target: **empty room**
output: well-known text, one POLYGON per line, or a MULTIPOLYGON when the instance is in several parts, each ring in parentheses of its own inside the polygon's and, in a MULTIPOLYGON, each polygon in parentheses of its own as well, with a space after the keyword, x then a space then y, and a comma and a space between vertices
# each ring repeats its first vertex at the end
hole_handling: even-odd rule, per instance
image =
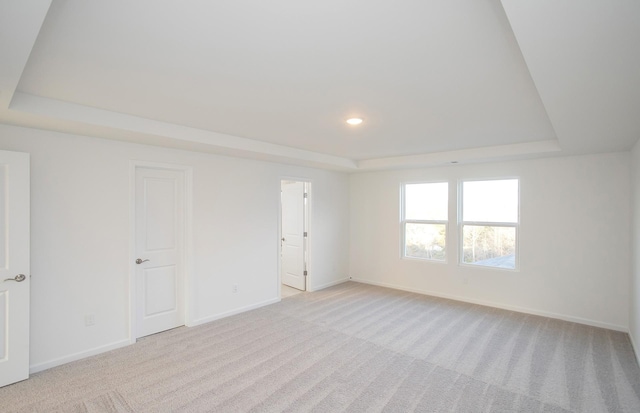
POLYGON ((633 0, 510 0, 336 1, 2 0, 0 8, 0 412, 639 412, 640 402, 640 2, 633 0))

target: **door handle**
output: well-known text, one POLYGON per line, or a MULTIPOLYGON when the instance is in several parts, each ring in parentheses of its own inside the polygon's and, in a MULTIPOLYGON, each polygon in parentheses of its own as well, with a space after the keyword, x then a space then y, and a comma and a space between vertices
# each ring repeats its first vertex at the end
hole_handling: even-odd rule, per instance
POLYGON ((283 243, 284 241, 285 243, 285 238, 284 237, 281 239, 283 243))
POLYGON ((25 280, 26 278, 27 277, 23 274, 19 274, 12 278, 8 278, 4 280, 5 282, 8 281, 12 281, 21 282, 25 280))
POLYGON ((137 259, 136 259, 135 263, 137 264, 141 264, 147 261, 151 261, 148 259, 143 260, 139 258, 137 259))

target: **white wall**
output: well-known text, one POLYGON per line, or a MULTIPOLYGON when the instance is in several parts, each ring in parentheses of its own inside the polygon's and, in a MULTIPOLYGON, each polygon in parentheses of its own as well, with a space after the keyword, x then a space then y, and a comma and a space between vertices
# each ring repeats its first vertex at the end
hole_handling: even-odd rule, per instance
POLYGON ((350 275, 356 280, 545 315, 623 330, 629 327, 630 219, 630 153, 609 154, 485 164, 448 166, 426 169, 353 174, 351 178, 351 248, 350 275), (518 272, 461 266, 457 264, 457 240, 455 196, 458 179, 513 177, 520 177, 521 196, 519 244, 520 268, 518 272), (450 181, 449 261, 443 264, 400 258, 400 186, 402 181, 450 181))
POLYGON ((193 168, 193 271, 188 295, 192 310, 191 319, 195 324, 279 299, 278 264, 280 178, 293 177, 312 181, 311 251, 310 288, 315 289, 344 280, 348 272, 349 177, 341 173, 183 151, 0 125, 0 149, 31 153, 31 268, 32 272, 31 351, 32 372, 129 343, 129 308, 130 160, 137 160, 185 165, 193 168), (96 314, 96 326, 84 327, 84 314, 96 314), (239 293, 231 294, 231 284, 239 284, 239 293))
POLYGON ((634 147, 631 153, 632 175, 632 212, 633 216, 632 235, 632 259, 629 315, 630 319, 629 328, 631 340, 634 346, 637 358, 640 364, 640 140, 634 147))

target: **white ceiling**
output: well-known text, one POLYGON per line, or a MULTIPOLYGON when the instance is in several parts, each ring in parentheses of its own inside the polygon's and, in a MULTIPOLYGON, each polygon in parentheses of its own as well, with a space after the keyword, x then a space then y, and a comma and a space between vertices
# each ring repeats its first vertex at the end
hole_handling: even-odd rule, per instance
POLYGON ((182 1, 152 0, 89 2, 82 0, 35 0, 23 2, 5 0, 0 7, 0 56, 8 56, 7 64, 0 67, 0 122, 99 137, 351 171, 540 156, 626 150, 640 138, 640 4, 637 0, 536 0, 458 0, 384 1, 328 0, 312 3, 289 0, 182 1), (347 126, 343 121, 355 115, 366 119, 360 127, 347 126))

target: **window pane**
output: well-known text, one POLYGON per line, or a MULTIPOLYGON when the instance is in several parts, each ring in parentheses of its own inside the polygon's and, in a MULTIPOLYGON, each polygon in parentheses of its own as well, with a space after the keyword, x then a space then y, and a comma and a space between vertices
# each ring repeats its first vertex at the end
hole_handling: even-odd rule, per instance
POLYGON ((518 223, 518 179, 511 179, 509 180, 473 181, 463 182, 463 221, 490 222, 518 223))
POLYGON ((463 225, 463 262, 469 264, 514 269, 515 267, 515 255, 516 233, 515 227, 478 226, 469 225, 463 225))
POLYGON ((448 218, 448 183, 442 183, 405 184, 405 219, 410 220, 437 220, 446 221, 448 218))
POLYGON ((422 258, 436 260, 444 260, 446 256, 445 241, 446 243, 446 225, 442 224, 425 224, 407 223, 405 227, 405 257, 422 258))

